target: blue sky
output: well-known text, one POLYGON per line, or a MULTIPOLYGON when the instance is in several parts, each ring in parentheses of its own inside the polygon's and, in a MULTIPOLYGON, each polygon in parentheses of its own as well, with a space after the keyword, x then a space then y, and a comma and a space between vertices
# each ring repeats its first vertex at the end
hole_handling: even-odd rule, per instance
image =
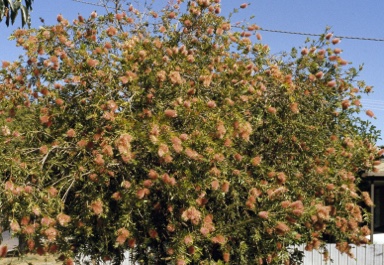
MULTIPOLYGON (((341 0, 337 1, 331 0, 310 1, 296 0, 266 0, 262 1, 250 0, 248 8, 235 15, 233 21, 235 22, 251 16, 256 16, 253 20, 259 26, 266 29, 311 33, 323 33, 328 25, 335 35, 368 38, 384 39, 384 32, 382 28, 384 20, 383 12, 384 8, 384 1, 374 0, 370 1, 352 0, 341 0)), ((378 119, 371 119, 364 115, 362 117, 371 120, 374 125, 384 133, 384 41, 368 41, 343 39, 338 47, 343 49, 342 57, 357 67, 364 63, 364 69, 359 76, 359 80, 363 80, 369 85, 374 86, 374 93, 368 97, 364 96, 362 101, 364 108, 373 110, 378 119)), ((46 24, 52 24, 56 22, 56 16, 60 13, 71 21, 80 13, 85 16, 96 10, 100 13, 105 12, 102 7, 81 3, 70 0, 36 0, 34 4, 34 9, 32 13, 32 27, 38 27, 42 25, 38 17, 44 18, 46 24)), ((262 42, 269 45, 272 53, 278 53, 282 51, 290 51, 292 47, 298 47, 303 46, 307 36, 265 32, 261 32, 263 38, 262 42)), ((7 41, 8 35, 21 24, 19 16, 14 26, 6 28, 4 22, 0 25, 0 60, 15 60, 21 52, 15 48, 14 42, 7 41)), ((221 0, 223 13, 227 13, 246 1, 231 0, 221 0)), ((157 0, 156 5, 164 5, 169 1, 163 0, 157 0)), ((84 0, 85 2, 97 4, 100 0, 84 0)), ((379 140, 377 145, 384 145, 384 140, 379 140)))

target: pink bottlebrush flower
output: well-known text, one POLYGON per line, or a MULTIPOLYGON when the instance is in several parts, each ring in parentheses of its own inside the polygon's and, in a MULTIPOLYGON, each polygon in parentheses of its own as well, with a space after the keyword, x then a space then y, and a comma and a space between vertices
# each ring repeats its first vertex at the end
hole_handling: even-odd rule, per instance
POLYGON ((168 109, 164 111, 165 116, 169 117, 170 118, 174 118, 178 116, 176 110, 168 109))
POLYGON ((93 201, 90 206, 93 212, 97 215, 101 215, 103 212, 103 202, 100 200, 95 200, 97 201, 93 201))
POLYGON ((221 172, 217 167, 213 167, 209 172, 210 174, 217 177, 218 176, 220 176, 221 172))
POLYGON ((58 190, 55 188, 51 186, 52 187, 50 187, 47 189, 48 193, 51 197, 56 197, 58 193, 58 190))
POLYGON ((237 152, 234 156, 235 160, 237 161, 241 161, 243 157, 238 153, 237 152))
POLYGON ((124 236, 122 237, 128 238, 130 236, 130 232, 125 228, 122 228, 118 229, 117 234, 120 236, 124 236))
POLYGON ((76 136, 76 133, 74 129, 69 129, 66 134, 67 134, 68 137, 72 138, 76 136))
POLYGON ((295 114, 299 113, 298 103, 292 103, 290 106, 290 110, 295 114))
POLYGON ((146 188, 142 188, 144 189, 139 189, 136 194, 136 195, 139 199, 143 199, 146 195, 150 194, 150 190, 146 188))
POLYGON ((226 240, 224 236, 219 234, 219 235, 216 236, 212 238, 211 239, 212 242, 215 243, 222 245, 226 243, 226 240))
POLYGON ((110 37, 111 37, 117 34, 117 29, 115 27, 111 26, 106 30, 107 35, 110 37))
POLYGON ((263 219, 267 220, 269 218, 269 214, 268 211, 262 211, 258 213, 258 216, 263 219))
POLYGON ((280 184, 281 182, 282 184, 286 182, 286 177, 285 173, 281 172, 280 171, 277 175, 277 178, 280 184))
POLYGON ((244 9, 245 8, 249 5, 246 3, 244 3, 240 5, 240 8, 244 9))
POLYGON ((335 54, 339 54, 343 51, 339 48, 335 48, 334 51, 335 54))
POLYGON ((219 186, 220 185, 218 180, 213 180, 211 183, 212 190, 218 190, 219 186))
POLYGON ((122 245, 126 242, 127 238, 121 235, 120 235, 116 238, 116 242, 118 245, 122 245))
POLYGON ((303 48, 301 51, 301 53, 303 56, 308 54, 309 52, 307 48, 303 48))
POLYGON ((148 176, 149 178, 154 180, 158 178, 159 174, 155 171, 156 170, 150 169, 149 173, 148 171, 148 176))
POLYGON ((262 191, 256 188, 252 188, 249 192, 252 196, 257 197, 259 197, 262 193, 262 191))
POLYGON ((166 226, 168 232, 174 232, 175 230, 175 226, 172 224, 168 224, 167 227, 166 226))
POLYGON ((291 202, 287 200, 283 201, 281 203, 282 208, 288 208, 291 204, 291 202))
POLYGON ((160 157, 164 157, 165 155, 165 154, 169 153, 169 147, 165 144, 160 144, 158 151, 159 158, 160 157))
POLYGON ((64 104, 64 100, 60 98, 56 98, 58 99, 55 99, 55 103, 60 106, 62 106, 64 104))
POLYGON ((157 238, 158 236, 158 232, 154 229, 150 229, 148 232, 149 236, 152 238, 157 238))
POLYGON ((262 158, 259 156, 254 157, 251 161, 251 162, 253 166, 257 166, 261 164, 261 162, 262 158))
POLYGON ((10 64, 10 62, 6 61, 2 61, 2 68, 7 68, 10 64))
POLYGON ((209 101, 208 100, 207 106, 210 108, 215 108, 217 106, 215 102, 216 101, 211 101, 213 100, 209 101))
POLYGON ((336 45, 336 44, 340 43, 341 40, 339 38, 335 38, 332 40, 332 44, 336 45))
POLYGON ((40 122, 43 124, 48 124, 50 120, 50 117, 46 115, 40 117, 40 122))
POLYGON ((226 129, 223 123, 219 123, 217 126, 217 136, 219 139, 223 139, 223 138, 226 133, 226 129))
POLYGON ((327 82, 327 86, 330 87, 336 87, 336 85, 337 85, 335 80, 330 80, 332 81, 327 82))
POLYGON ((97 154, 95 159, 94 160, 96 164, 100 166, 104 165, 105 162, 103 158, 103 155, 99 154, 97 154))
POLYGON ((224 181, 222 185, 221 184, 221 188, 222 192, 227 193, 229 190, 230 185, 228 181, 224 181))
POLYGON ((193 239, 192 235, 188 235, 184 237, 184 243, 187 245, 191 245, 193 243, 193 239))
POLYGON ((195 151, 189 148, 186 148, 185 153, 188 157, 194 160, 196 160, 200 159, 201 155, 195 151))
POLYGON ((98 60, 89 58, 88 60, 87 58, 87 65, 90 67, 94 67, 98 65, 99 63, 99 61, 98 60))
POLYGON ((104 45, 104 49, 105 48, 108 50, 112 48, 112 44, 110 42, 106 42, 104 45))
POLYGON ((122 198, 122 196, 120 192, 116 192, 112 194, 111 197, 113 199, 117 201, 121 200, 122 198))
POLYGON ((368 110, 366 111, 366 115, 367 115, 372 118, 373 117, 376 115, 372 112, 374 111, 368 110))
POLYGON ((184 221, 188 221, 190 220, 195 225, 199 223, 201 219, 201 212, 196 209, 196 208, 192 206, 190 207, 182 213, 181 217, 184 221))
POLYGON ((58 222, 61 226, 67 226, 67 224, 71 221, 71 217, 70 216, 63 213, 59 213, 61 214, 58 214, 56 218, 58 222))
POLYGON ((35 233, 36 228, 35 225, 29 224, 31 225, 28 225, 24 226, 23 231, 24 234, 29 235, 33 235, 31 234, 35 233))
POLYGON ((18 222, 14 220, 12 220, 10 224, 10 228, 12 232, 16 232, 20 231, 20 226, 18 222))
POLYGON ((31 194, 33 191, 33 187, 28 185, 26 187, 25 185, 24 191, 29 194, 31 194))
POLYGON ((102 150, 103 154, 104 154, 111 157, 113 156, 113 150, 112 146, 108 145, 105 145, 102 150))
POLYGON ((7 245, 2 245, 4 246, 0 246, 0 257, 2 257, 2 258, 6 257, 8 250, 8 249, 7 245))
POLYGON ((181 259, 178 259, 176 263, 176 265, 186 265, 187 264, 185 260, 181 259))
POLYGON ((177 71, 171 71, 169 74, 169 76, 171 83, 175 85, 179 85, 183 83, 183 79, 181 77, 180 73, 177 71))
POLYGON ((326 39, 329 40, 332 38, 333 34, 331 33, 327 33, 325 36, 326 39))
POLYGON ((47 228, 44 232, 44 235, 47 237, 48 241, 54 241, 56 238, 58 234, 58 232, 55 228, 51 227, 47 228))
POLYGON ((267 110, 268 113, 272 114, 276 114, 277 111, 276 108, 272 107, 268 107, 267 110))
POLYGON ((200 232, 203 236, 207 236, 210 232, 208 228, 204 226, 200 228, 200 232))
POLYGON ((124 180, 121 185, 124 189, 129 189, 131 187, 131 183, 128 181, 124 180))
POLYGON ((278 233, 283 234, 285 234, 290 231, 290 229, 285 223, 281 222, 277 222, 277 226, 276 224, 275 229, 276 229, 278 233))
POLYGON ((316 78, 321 79, 324 75, 325 74, 321 71, 320 71, 315 74, 316 78))
POLYGON ((366 205, 370 207, 374 205, 374 203, 372 201, 368 192, 362 192, 362 195, 361 193, 364 202, 366 205))
POLYGON ((346 100, 343 100, 341 104, 342 104, 343 111, 344 110, 345 110, 349 108, 350 106, 351 105, 349 100, 348 99, 344 99, 346 100))

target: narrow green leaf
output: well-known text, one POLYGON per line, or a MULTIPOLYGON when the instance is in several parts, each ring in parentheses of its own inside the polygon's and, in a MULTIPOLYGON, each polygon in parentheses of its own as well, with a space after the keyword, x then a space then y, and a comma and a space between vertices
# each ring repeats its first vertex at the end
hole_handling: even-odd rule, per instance
POLYGON ((9 5, 11 10, 14 10, 13 4, 12 0, 9 0, 7 1, 9 5))
POLYGON ((28 22, 30 19, 29 20, 29 15, 28 8, 26 6, 22 5, 21 8, 22 18, 21 16, 22 20, 22 27, 26 26, 24 25, 28 23, 28 26, 30 26, 28 22))
POLYGON ((17 0, 13 2, 13 8, 10 9, 13 11, 18 12, 21 6, 21 0, 17 0))
POLYGON ((6 24, 8 28, 9 26, 9 21, 10 19, 9 10, 8 10, 5 15, 6 17, 6 24))
POLYGON ((32 6, 33 0, 25 0, 25 5, 28 10, 32 10, 32 6))
POLYGON ((5 14, 4 11, 5 13, 5 6, 4 1, 6 0, 0 0, 0 21, 1 21, 5 14))
POLYGON ((12 6, 11 4, 11 23, 14 24, 16 18, 19 10, 21 6, 21 0, 16 0, 15 3, 14 1, 12 6))

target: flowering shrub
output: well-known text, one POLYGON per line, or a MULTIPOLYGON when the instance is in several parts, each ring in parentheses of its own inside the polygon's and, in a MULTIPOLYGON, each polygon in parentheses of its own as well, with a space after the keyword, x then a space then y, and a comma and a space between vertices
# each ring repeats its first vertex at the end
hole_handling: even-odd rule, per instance
POLYGON ((306 243, 308 250, 321 248, 325 238, 333 237, 341 252, 349 252, 349 243, 365 243, 369 229, 362 225, 364 212, 361 202, 372 204, 368 195, 357 188, 359 170, 372 169, 377 150, 374 144, 377 134, 369 124, 353 115, 361 109, 360 94, 371 90, 364 83, 355 81, 357 70, 345 68, 346 62, 335 45, 340 41, 327 34, 298 52, 294 49, 289 56, 277 58, 268 54, 269 47, 261 43, 257 25, 245 25, 233 31, 230 21, 220 15, 219 1, 198 0, 169 6, 158 14, 153 10, 140 12, 131 6, 126 12, 99 17, 93 12, 89 18, 80 17, 71 23, 59 15, 57 25, 36 29, 14 31, 13 38, 26 51, 19 61, 2 63, 0 78, 2 147, 0 167, 2 171, 0 190, 2 227, 26 238, 26 251, 40 253, 57 253, 67 265, 81 254, 89 255, 99 261, 111 259, 116 263, 121 262, 125 250, 133 250, 133 259, 144 264, 267 264, 289 264, 290 254, 288 247, 306 243))

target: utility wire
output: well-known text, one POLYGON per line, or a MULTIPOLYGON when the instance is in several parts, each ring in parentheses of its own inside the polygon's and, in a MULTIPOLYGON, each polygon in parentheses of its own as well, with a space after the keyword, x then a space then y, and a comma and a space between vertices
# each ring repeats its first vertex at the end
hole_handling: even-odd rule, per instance
MULTIPOLYGON (((320 34, 304 32, 286 31, 282 30, 278 30, 263 28, 258 29, 261 31, 275 33, 286 34, 293 35, 312 36, 319 37, 324 35, 325 34, 320 34)), ((353 36, 341 36, 335 35, 334 37, 342 39, 358 40, 365 41, 369 41, 384 42, 384 39, 382 38, 359 37, 353 36)), ((102 4, 89 2, 82 0, 72 0, 72 1, 80 3, 85 4, 103 7, 109 7, 102 4)))
MULTIPOLYGON (((297 32, 278 30, 267 29, 265 28, 261 28, 258 30, 262 31, 276 33, 288 34, 293 35, 311 36, 315 36, 319 37, 325 35, 323 34, 308 33, 302 32, 297 32)), ((334 36, 334 37, 342 39, 360 40, 367 41, 371 41, 384 42, 384 39, 380 38, 359 37, 350 36, 334 36)))
POLYGON ((72 1, 80 3, 85 4, 96 6, 105 7, 105 5, 103 4, 89 2, 81 0, 72 0, 72 1))

